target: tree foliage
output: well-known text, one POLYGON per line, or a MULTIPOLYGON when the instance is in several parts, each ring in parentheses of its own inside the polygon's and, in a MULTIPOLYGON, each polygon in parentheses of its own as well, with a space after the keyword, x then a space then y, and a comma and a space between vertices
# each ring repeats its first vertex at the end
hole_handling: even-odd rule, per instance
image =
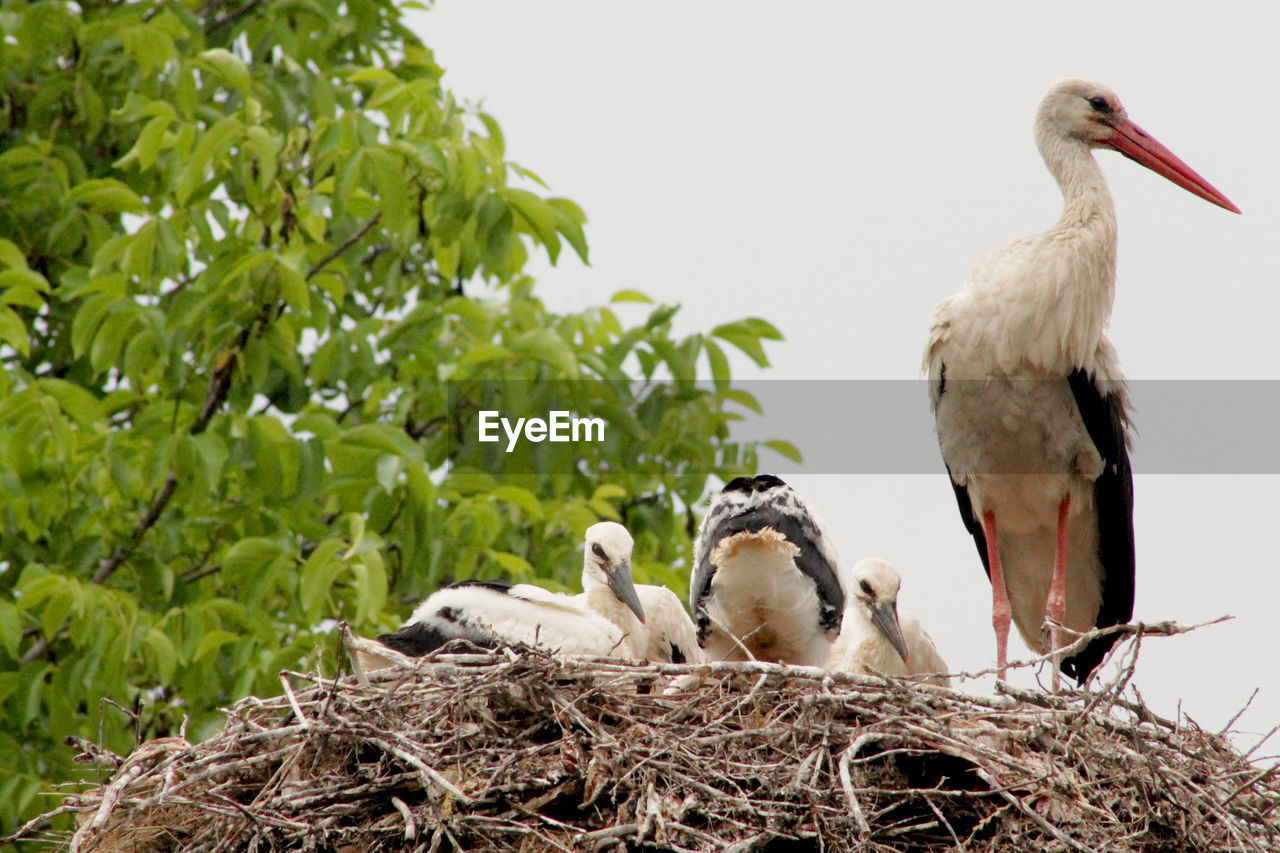
POLYGON ((442 71, 390 0, 192 0, 41 2, 0 2, 0 388, 0 831, 50 805, 41 792, 78 775, 62 739, 75 733, 126 751, 133 740, 186 729, 196 739, 220 723, 217 708, 247 694, 276 693, 283 667, 335 668, 331 620, 344 617, 365 633, 395 627, 410 601, 450 578, 486 575, 575 586, 582 530, 600 517, 625 520, 637 538, 637 579, 684 585, 692 510, 710 474, 726 477, 755 469, 754 448, 729 442, 727 424, 752 398, 731 385, 727 347, 765 364, 761 341, 779 337, 766 321, 747 318, 683 338, 671 333, 677 306, 615 305, 647 299, 633 291, 574 314, 548 312, 523 271, 532 251, 587 258, 583 211, 505 158, 502 132, 493 117, 460 105, 442 85, 442 71), (543 413, 555 403, 609 421, 603 445, 535 445, 522 473, 502 475, 493 459, 456 440, 497 380, 517 380, 522 413, 543 413))

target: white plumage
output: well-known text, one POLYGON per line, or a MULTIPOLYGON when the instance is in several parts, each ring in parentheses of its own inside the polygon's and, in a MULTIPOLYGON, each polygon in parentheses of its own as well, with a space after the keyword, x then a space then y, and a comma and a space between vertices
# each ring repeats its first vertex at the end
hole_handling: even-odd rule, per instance
POLYGON ((763 475, 753 478, 736 478, 726 485, 705 516, 696 545, 689 600, 696 619, 698 640, 710 660, 757 660, 816 666, 825 662, 839 628, 843 597, 835 571, 837 560, 830 538, 791 488, 775 476, 763 475))
POLYGON ((928 682, 949 687, 948 667, 915 615, 897 608, 897 599, 900 588, 900 576, 892 564, 880 559, 868 558, 860 561, 850 569, 841 569, 839 575, 845 594, 845 606, 840 633, 825 664, 827 669, 858 673, 871 671, 889 675, 929 675, 928 682))
MULTIPOLYGON (((964 519, 992 579, 998 667, 1004 667, 1010 614, 1029 646, 1042 653, 1061 646, 1057 624, 1079 632, 1128 620, 1133 612, 1132 484, 1127 449, 1128 405, 1115 350, 1104 335, 1115 291, 1116 222, 1111 195, 1090 149, 1104 147, 1116 150, 1202 197, 1238 213, 1225 197, 1129 120, 1114 93, 1096 83, 1065 81, 1052 88, 1039 107, 1035 127, 1037 145, 1065 198, 1060 221, 1046 232, 1006 244, 973 266, 960 293, 942 302, 935 312, 925 357, 941 448, 964 519)), ((1099 640, 1060 665, 1083 684, 1114 639, 1099 640)))
POLYGON ((543 588, 525 584, 513 585, 491 582, 463 582, 437 591, 421 603, 399 633, 378 637, 384 644, 410 655, 422 655, 454 639, 463 639, 485 648, 520 643, 558 653, 630 658, 645 658, 651 641, 644 622, 644 611, 631 578, 632 538, 623 526, 612 522, 601 522, 587 530, 582 579, 584 592, 573 596, 549 592, 543 588))
POLYGON ((649 639, 645 657, 652 661, 683 663, 701 663, 705 658, 703 651, 697 643, 696 630, 683 604, 673 591, 664 586, 640 584, 635 587, 645 614, 645 625, 649 639))

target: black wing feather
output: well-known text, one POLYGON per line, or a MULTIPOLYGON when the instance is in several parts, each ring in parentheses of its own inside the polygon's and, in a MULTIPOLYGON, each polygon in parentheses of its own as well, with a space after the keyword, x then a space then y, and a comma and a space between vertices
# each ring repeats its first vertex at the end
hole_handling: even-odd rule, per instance
POLYGON ((984 531, 974 512, 971 500, 968 494, 967 487, 960 484, 953 477, 949 466, 947 466, 948 475, 955 494, 961 516, 967 530, 974 539, 983 567, 990 580, 990 573, 989 559, 984 531))
MULTIPOLYGON (((1132 617, 1135 588, 1135 566, 1132 471, 1125 441, 1125 414, 1119 393, 1102 394, 1093 376, 1077 369, 1067 378, 1087 430, 1104 463, 1104 470, 1095 483, 1094 491, 1099 527, 1099 559, 1103 572, 1100 609, 1095 623, 1099 629, 1129 621, 1132 617)), ((1061 670, 1082 685, 1102 661, 1118 637, 1113 635, 1094 640, 1078 654, 1062 661, 1061 670)))
POLYGON ((378 641, 388 647, 411 657, 419 657, 448 646, 452 651, 491 650, 498 648, 497 642, 481 634, 469 634, 465 636, 455 633, 446 633, 433 625, 422 622, 417 622, 404 626, 394 634, 384 634, 377 637, 378 641))
MULTIPOLYGON (((964 525, 974 540, 985 572, 990 580, 990 568, 985 535, 982 525, 976 516, 966 487, 957 482, 949 466, 944 462, 964 525)), ((944 363, 940 368, 938 381, 933 393, 933 406, 936 414, 937 405, 946 388, 946 367, 944 363)))
MULTIPOLYGON (((423 621, 406 624, 397 633, 378 635, 378 642, 409 656, 421 656, 438 649, 452 641, 464 641, 474 647, 484 649, 498 649, 498 643, 485 632, 472 625, 463 613, 450 606, 442 606, 430 616, 435 622, 423 621)), ((446 585, 443 589, 478 587, 502 594, 510 594, 513 584, 503 580, 464 580, 446 585)))

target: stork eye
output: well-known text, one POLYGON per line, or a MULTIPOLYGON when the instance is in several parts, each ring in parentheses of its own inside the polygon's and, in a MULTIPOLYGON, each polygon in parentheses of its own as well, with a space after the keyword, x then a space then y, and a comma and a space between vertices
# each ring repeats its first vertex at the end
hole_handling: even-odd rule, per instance
POLYGON ((875 597, 873 591, 871 587, 866 580, 860 580, 860 587, 863 593, 869 596, 875 597))
POLYGON ((601 545, 597 543, 593 543, 592 548, 592 553, 596 556, 603 559, 605 557, 605 553, 601 545))
POLYGON ((1098 112, 1109 112, 1111 109, 1110 105, 1106 99, 1100 96, 1096 96, 1089 99, 1089 103, 1092 109, 1098 112))

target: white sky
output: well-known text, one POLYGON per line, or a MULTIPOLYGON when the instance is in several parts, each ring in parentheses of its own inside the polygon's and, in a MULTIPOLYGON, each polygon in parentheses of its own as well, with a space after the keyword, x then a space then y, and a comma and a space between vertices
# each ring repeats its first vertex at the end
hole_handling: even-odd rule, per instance
MULTIPOLYGON (((747 315, 765 316, 788 337, 768 348, 775 368, 760 373, 737 361, 738 376, 795 379, 916 379, 931 312, 982 254, 1011 238, 1051 226, 1060 209, 1060 195, 1036 153, 1030 130, 1035 106, 1052 83, 1067 76, 1098 80, 1117 91, 1132 118, 1232 199, 1245 215, 1223 212, 1110 151, 1099 154, 1116 200, 1121 233, 1118 289, 1110 333, 1131 379, 1280 379, 1280 282, 1274 258, 1280 227, 1280 160, 1277 156, 1280 4, 1114 3, 1032 4, 1010 2, 920 3, 601 2, 597 0, 441 0, 412 23, 447 70, 445 83, 457 96, 482 103, 503 125, 510 156, 587 210, 590 268, 565 253, 560 269, 535 265, 540 294, 554 310, 576 310, 628 287, 683 306, 677 330, 684 334, 747 315)), ((1261 734, 1280 722, 1280 676, 1274 632, 1280 585, 1274 537, 1280 515, 1280 477, 1139 475, 1137 482, 1138 619, 1193 622, 1233 613, 1235 622, 1145 644, 1135 684, 1157 713, 1184 711, 1207 728, 1220 728, 1258 686, 1261 693, 1236 728, 1261 734)), ((938 476, 787 476, 833 529, 845 561, 876 554, 894 562, 903 574, 902 606, 917 612, 954 669, 977 670, 994 661, 989 589, 939 462, 938 476)), ((1016 638, 1010 656, 1027 654, 1016 638)))

